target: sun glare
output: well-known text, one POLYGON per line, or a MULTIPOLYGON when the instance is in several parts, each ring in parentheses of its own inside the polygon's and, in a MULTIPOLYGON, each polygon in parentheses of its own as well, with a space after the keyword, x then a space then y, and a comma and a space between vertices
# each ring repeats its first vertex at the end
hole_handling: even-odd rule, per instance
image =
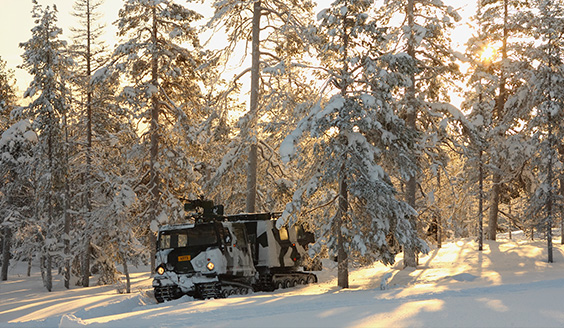
POLYGON ((496 49, 490 45, 488 45, 483 48, 480 58, 483 63, 491 62, 496 54, 496 49))

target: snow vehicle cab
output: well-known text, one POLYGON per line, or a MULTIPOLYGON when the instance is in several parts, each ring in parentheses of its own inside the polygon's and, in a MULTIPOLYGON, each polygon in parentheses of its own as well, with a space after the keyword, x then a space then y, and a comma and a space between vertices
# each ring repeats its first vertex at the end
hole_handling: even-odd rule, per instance
POLYGON ((166 225, 159 229, 156 255, 157 271, 153 281, 155 296, 158 302, 170 300, 186 295, 201 299, 226 297, 235 294, 245 294, 252 290, 272 291, 277 288, 285 288, 318 281, 313 273, 300 271, 321 268, 313 265, 307 253, 308 244, 314 241, 313 234, 305 231, 301 226, 276 228, 277 213, 243 214, 224 216, 222 206, 215 206, 210 202, 198 200, 186 203, 185 210, 199 209, 204 211, 187 216, 195 223, 176 225, 166 225))

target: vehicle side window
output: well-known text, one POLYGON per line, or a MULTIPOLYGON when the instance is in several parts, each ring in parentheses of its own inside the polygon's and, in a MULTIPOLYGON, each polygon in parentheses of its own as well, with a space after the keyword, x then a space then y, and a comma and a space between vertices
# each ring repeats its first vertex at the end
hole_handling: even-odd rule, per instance
POLYGON ((171 248, 170 242, 170 238, 171 239, 169 234, 161 234, 160 237, 159 249, 166 249, 171 248))
POLYGON ((280 240, 283 241, 287 241, 289 237, 288 236, 288 232, 286 227, 283 227, 279 229, 280 240))
POLYGON ((235 241, 238 245, 238 246, 242 247, 246 246, 246 242, 244 226, 241 224, 233 224, 233 232, 235 236, 236 241, 235 241))
POLYGON ((299 225, 295 225, 296 229, 297 238, 298 240, 305 239, 306 237, 305 230, 304 232, 303 226, 299 225))
POLYGON ((188 243, 188 241, 187 234, 179 234, 178 237, 178 247, 186 247, 188 243))

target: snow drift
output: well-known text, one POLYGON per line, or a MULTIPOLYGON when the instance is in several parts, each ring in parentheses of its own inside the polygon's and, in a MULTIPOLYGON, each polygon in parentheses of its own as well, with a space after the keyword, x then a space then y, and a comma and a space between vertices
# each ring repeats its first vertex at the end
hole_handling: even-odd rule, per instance
POLYGON ((513 234, 513 241, 503 237, 497 242, 486 242, 482 252, 477 251, 477 244, 471 240, 452 241, 422 257, 418 268, 401 270, 401 259, 393 268, 377 264, 351 270, 350 281, 351 288, 343 290, 336 287, 336 271, 332 262, 325 261, 319 284, 216 300, 196 301, 186 296, 178 300, 157 305, 151 294, 151 280, 148 272, 139 272, 133 275, 133 294, 117 294, 118 286, 103 286, 65 290, 61 281, 57 281, 51 294, 45 291, 37 274, 29 278, 17 272, 25 272, 23 264, 12 269, 9 281, 0 283, 0 327, 281 327, 454 327, 459 326, 518 327, 564 327, 564 246, 555 243, 553 264, 546 263, 545 241, 526 241, 521 234, 513 234))

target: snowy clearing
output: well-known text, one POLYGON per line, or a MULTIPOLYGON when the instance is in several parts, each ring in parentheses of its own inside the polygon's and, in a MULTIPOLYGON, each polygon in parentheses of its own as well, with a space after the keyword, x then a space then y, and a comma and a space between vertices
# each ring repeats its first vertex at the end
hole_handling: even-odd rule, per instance
POLYGON ((502 237, 498 242, 485 242, 483 252, 478 252, 476 242, 467 239, 449 242, 420 259, 420 266, 415 270, 401 270, 401 256, 394 267, 386 267, 380 264, 350 270, 350 289, 341 290, 336 287, 336 271, 327 260, 323 272, 319 273, 320 283, 267 293, 263 292, 217 300, 195 301, 188 297, 158 305, 152 296, 151 279, 147 271, 133 274, 132 294, 119 294, 116 286, 64 289, 61 278, 57 276, 53 292, 44 291, 38 272, 30 278, 16 272, 25 272, 25 264, 12 268, 9 282, 0 282, 0 327, 267 327, 491 327, 564 327, 564 247, 555 241, 554 264, 546 263, 546 241, 525 241, 519 233, 512 241, 502 237))

